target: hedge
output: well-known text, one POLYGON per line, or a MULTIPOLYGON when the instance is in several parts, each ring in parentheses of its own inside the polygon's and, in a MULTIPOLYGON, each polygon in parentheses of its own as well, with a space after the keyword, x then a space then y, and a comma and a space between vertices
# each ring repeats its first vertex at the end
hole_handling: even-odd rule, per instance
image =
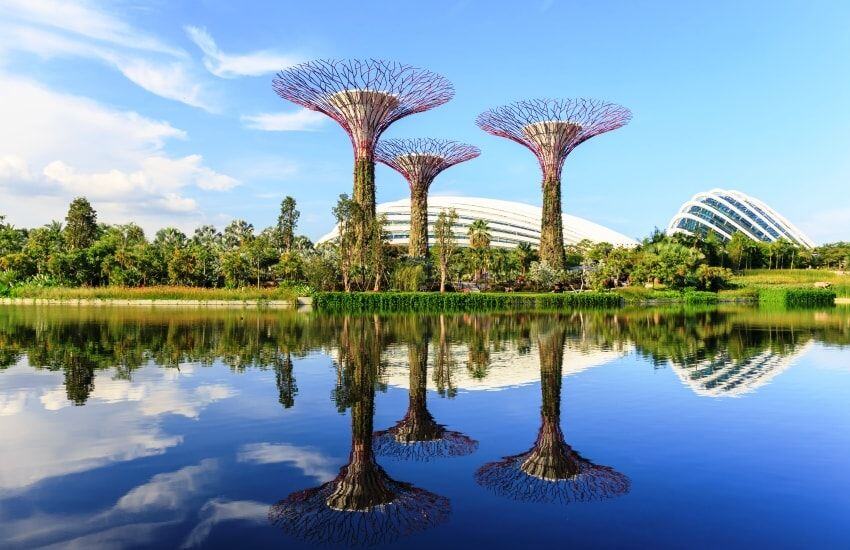
POLYGON ((771 289, 759 289, 759 302, 767 304, 779 304, 790 307, 815 307, 832 306, 835 304, 836 292, 826 289, 804 288, 775 288, 771 289))

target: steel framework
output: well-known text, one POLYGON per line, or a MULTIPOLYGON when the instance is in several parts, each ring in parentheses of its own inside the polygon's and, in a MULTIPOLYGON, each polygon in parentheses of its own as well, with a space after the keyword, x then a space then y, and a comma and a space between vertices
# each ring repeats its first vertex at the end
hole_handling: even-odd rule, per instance
POLYGON ((597 100, 580 98, 576 99, 539 99, 522 101, 491 109, 480 114, 476 120, 477 125, 488 133, 514 141, 530 149, 538 159, 542 171, 543 209, 540 246, 540 256, 542 261, 556 268, 563 268, 565 263, 562 220, 561 187, 561 172, 566 158, 573 149, 592 137, 624 126, 631 118, 631 112, 622 106, 597 100))
POLYGON ((355 159, 355 177, 353 198, 368 216, 374 217, 374 150, 379 137, 386 128, 395 121, 412 114, 425 111, 445 103, 453 97, 454 91, 450 82, 439 74, 394 62, 373 59, 363 60, 318 60, 302 64, 280 72, 273 81, 273 88, 280 97, 312 110, 323 113, 338 122, 351 138, 355 159))
POLYGON ((411 257, 426 257, 428 250, 428 228, 427 197, 430 186, 438 174, 452 166, 472 159, 480 155, 480 150, 474 146, 454 141, 425 138, 393 139, 379 141, 375 153, 375 159, 399 172, 409 183, 411 201, 409 251, 411 257))

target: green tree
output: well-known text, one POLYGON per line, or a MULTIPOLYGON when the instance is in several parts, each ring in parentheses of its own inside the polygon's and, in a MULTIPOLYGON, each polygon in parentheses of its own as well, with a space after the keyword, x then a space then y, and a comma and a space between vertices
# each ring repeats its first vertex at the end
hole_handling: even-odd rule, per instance
POLYGON ((66 223, 64 234, 66 244, 71 251, 75 251, 84 249, 92 245, 98 236, 97 214, 87 199, 83 197, 78 197, 72 201, 65 219, 66 223))
POLYGON ((440 292, 445 292, 446 282, 449 272, 450 262, 456 248, 456 242, 453 228, 457 221, 458 215, 454 209, 440 211, 434 227, 435 235, 435 254, 437 255, 440 272, 440 292))
POLYGON ((294 198, 290 196, 286 196, 281 203, 276 229, 278 250, 279 254, 285 252, 290 252, 293 248, 295 237, 295 232, 300 214, 296 207, 296 202, 294 198))
POLYGON ((468 228, 469 252, 474 272, 473 275, 473 281, 477 282, 482 278, 488 267, 491 238, 489 227, 486 221, 481 218, 472 222, 468 228))

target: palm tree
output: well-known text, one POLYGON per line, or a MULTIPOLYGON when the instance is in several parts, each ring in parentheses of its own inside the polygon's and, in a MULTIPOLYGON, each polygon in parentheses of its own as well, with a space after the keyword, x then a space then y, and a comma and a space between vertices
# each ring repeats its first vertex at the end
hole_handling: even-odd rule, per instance
POLYGON ((512 254, 515 261, 520 269, 520 273, 524 278, 531 263, 536 258, 536 252, 528 242, 521 242, 513 249, 512 254))

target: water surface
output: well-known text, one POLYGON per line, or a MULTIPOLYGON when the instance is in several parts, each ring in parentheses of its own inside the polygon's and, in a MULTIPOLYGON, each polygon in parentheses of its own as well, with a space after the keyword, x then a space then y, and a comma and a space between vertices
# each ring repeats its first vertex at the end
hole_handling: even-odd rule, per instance
POLYGON ((287 312, 0 306, 0 546, 12 548, 77 546, 87 548, 397 546, 438 549, 465 545, 509 546, 551 544, 585 547, 769 547, 779 548, 846 547, 850 532, 846 520, 850 507, 850 309, 781 311, 746 308, 694 309, 630 309, 608 312, 410 316, 320 316, 287 312))

